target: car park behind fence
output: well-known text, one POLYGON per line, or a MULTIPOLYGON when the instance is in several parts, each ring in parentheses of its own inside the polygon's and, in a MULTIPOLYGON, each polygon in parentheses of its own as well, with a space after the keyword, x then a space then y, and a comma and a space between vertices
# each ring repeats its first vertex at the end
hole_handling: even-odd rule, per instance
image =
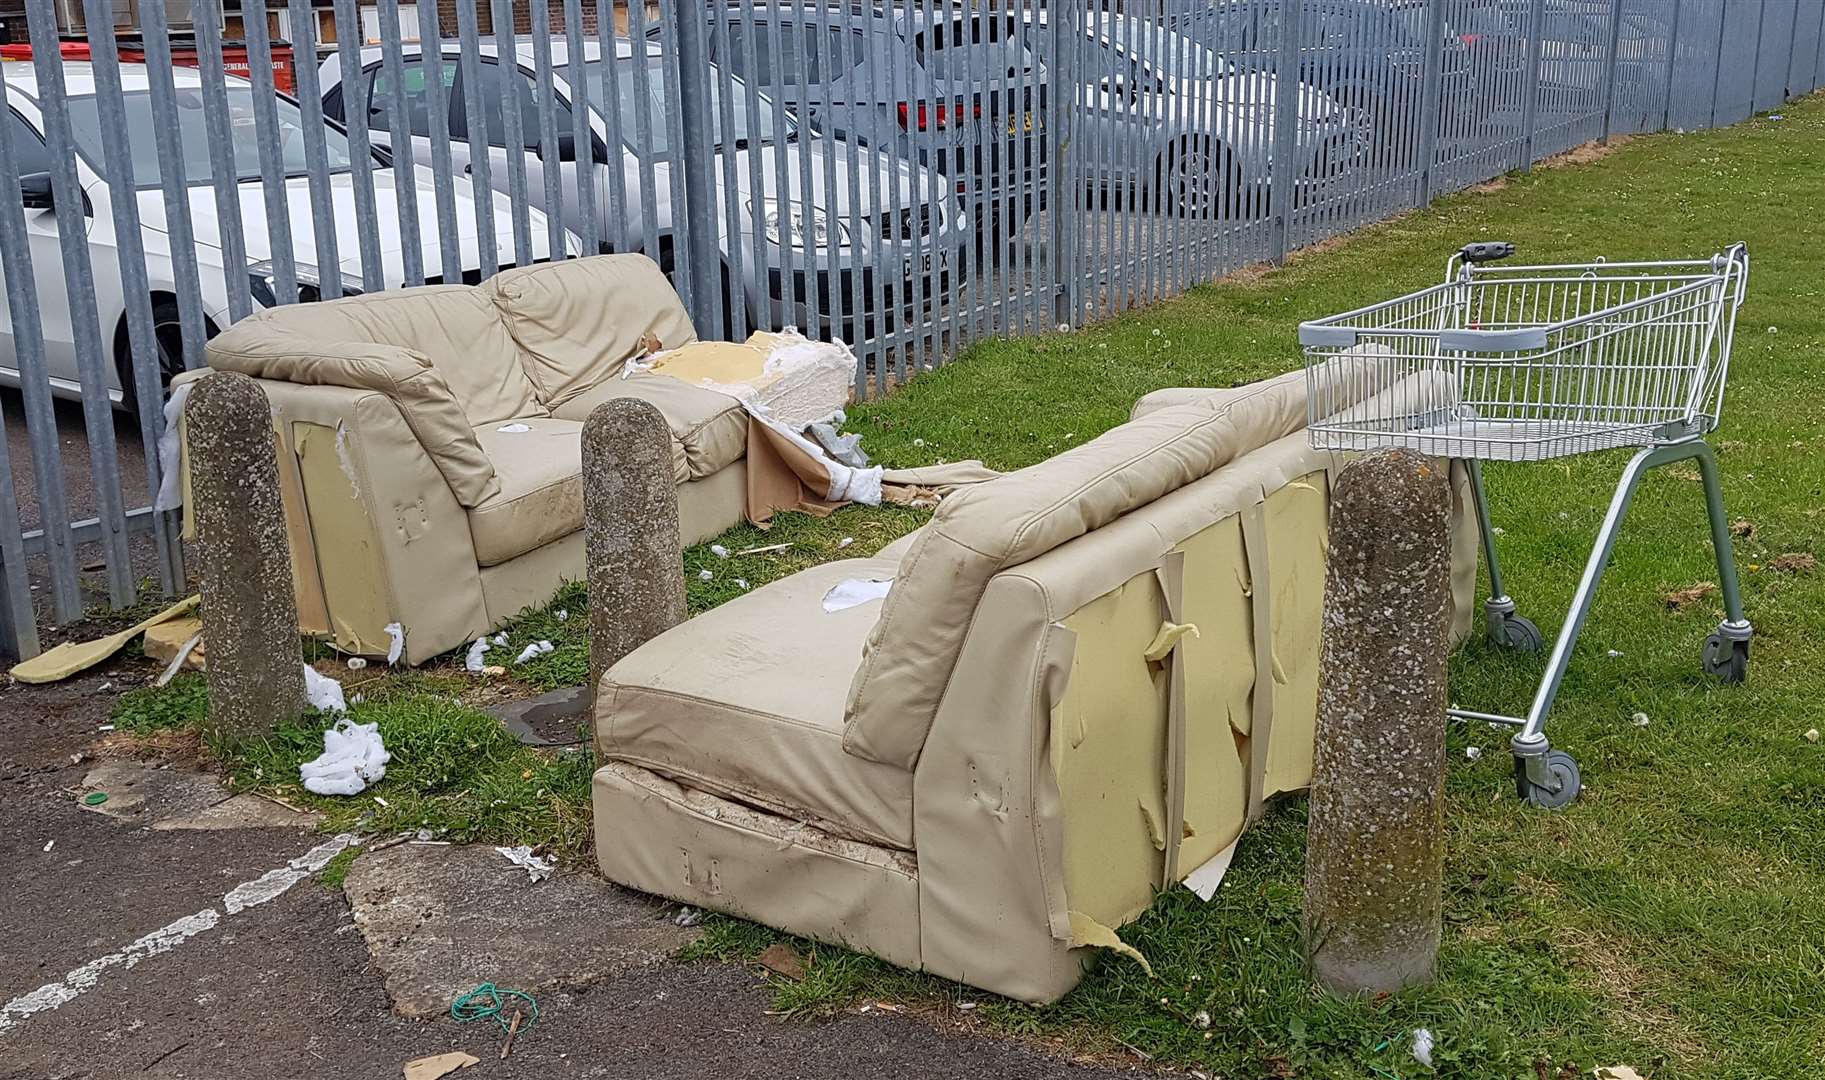
POLYGON ((155 511, 165 382, 201 362, 207 337, 257 308, 410 285, 478 280, 503 267, 603 251, 645 251, 666 270, 706 339, 790 326, 855 348, 857 396, 877 394, 985 337, 1068 328, 1143 304, 1612 134, 1731 124, 1817 86, 1825 5, 1794 0, 723 0, 702 4, 616 0, 226 0, 226 6, 25 1, 25 17, 0 18, 0 376, 20 438, 0 440, 0 646, 24 657, 40 650, 40 628, 185 586, 183 551, 174 514, 155 511))

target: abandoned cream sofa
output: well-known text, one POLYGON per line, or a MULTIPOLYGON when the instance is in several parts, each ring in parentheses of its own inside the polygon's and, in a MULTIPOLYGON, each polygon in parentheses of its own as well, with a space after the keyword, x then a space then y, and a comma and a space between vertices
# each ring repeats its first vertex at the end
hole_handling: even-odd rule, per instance
MULTIPOLYGON (((599 686, 595 718, 594 841, 603 873, 615 882, 851 948, 1018 999, 1048 1003, 1072 988, 1096 948, 1131 952, 1112 931, 1144 911, 1154 895, 1226 853, 1266 798, 1310 782, 1329 487, 1344 458, 1309 448, 1303 373, 1238 389, 1166 391, 1140 402, 1131 421, 1056 458, 949 495, 925 528, 874 556, 815 567, 756 590, 659 635, 612 667, 599 686), (887 599, 826 614, 821 601, 834 585, 856 579, 894 579, 887 599)), ((1456 637, 1468 632, 1477 557, 1466 482, 1457 476, 1453 545, 1456 637)), ((1367 367, 1338 374, 1365 396, 1379 388, 1367 367)))
POLYGON ((563 580, 585 576, 579 432, 591 411, 608 397, 635 396, 653 402, 669 421, 684 543, 700 542, 742 519, 747 416, 736 399, 651 373, 620 377, 628 358, 694 341, 696 334, 675 293, 654 263, 642 255, 611 255, 507 270, 478 286, 430 286, 264 310, 234 325, 208 344, 208 367, 255 376, 273 406, 302 631, 328 636, 345 652, 385 655, 390 645, 388 623, 403 627, 405 660, 416 664, 495 627, 528 605, 547 602, 563 580))

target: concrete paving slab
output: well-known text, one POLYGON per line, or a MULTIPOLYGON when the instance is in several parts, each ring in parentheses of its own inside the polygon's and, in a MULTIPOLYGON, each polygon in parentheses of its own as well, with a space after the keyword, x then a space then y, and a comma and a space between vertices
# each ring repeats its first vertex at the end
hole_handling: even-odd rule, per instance
POLYGON ((594 983, 668 958, 699 932, 672 924, 662 903, 622 890, 590 874, 570 871, 533 884, 524 870, 487 846, 421 846, 407 844, 357 857, 343 884, 355 918, 396 1012, 413 1018, 446 1015, 454 999, 486 981, 531 993, 594 983))

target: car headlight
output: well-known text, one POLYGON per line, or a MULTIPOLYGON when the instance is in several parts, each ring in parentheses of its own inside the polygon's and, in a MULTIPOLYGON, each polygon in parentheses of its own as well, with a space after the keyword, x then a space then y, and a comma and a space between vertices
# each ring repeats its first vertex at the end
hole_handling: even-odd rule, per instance
MULTIPOLYGON (((264 307, 278 306, 277 271, 275 261, 263 260, 249 265, 250 290, 255 301, 264 307)), ((315 302, 323 299, 322 278, 319 268, 311 264, 296 261, 294 267, 300 302, 315 302)), ((360 295, 364 290, 364 280, 360 277, 347 274, 339 274, 343 295, 360 295)))
MULTIPOLYGON (((850 236, 847 228, 841 220, 831 221, 824 211, 815 207, 810 209, 809 234, 807 232, 805 219, 791 207, 785 206, 772 198, 759 201, 758 208, 767 240, 774 245, 788 244, 794 248, 823 247, 829 243, 831 229, 834 227, 838 247, 850 247, 850 236)), ((756 204, 751 202, 749 208, 751 214, 756 213, 756 204)))

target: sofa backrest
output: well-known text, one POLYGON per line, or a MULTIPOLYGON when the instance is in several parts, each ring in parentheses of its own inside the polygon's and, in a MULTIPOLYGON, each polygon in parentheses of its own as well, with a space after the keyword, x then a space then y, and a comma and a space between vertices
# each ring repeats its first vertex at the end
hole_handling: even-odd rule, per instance
POLYGON ((441 285, 400 289, 309 304, 286 305, 258 313, 261 324, 321 342, 363 343, 394 346, 420 353, 440 373, 472 427, 524 417, 549 415, 549 410, 539 402, 521 360, 519 350, 489 296, 475 288, 461 285, 441 285))
POLYGON ((328 339, 292 328, 295 318, 278 317, 281 313, 330 305, 312 304, 258 313, 231 326, 207 344, 210 369, 238 372, 252 377, 302 385, 326 385, 373 391, 391 400, 462 506, 472 508, 501 489, 492 464, 481 448, 472 425, 440 371, 423 353, 396 345, 328 339))
POLYGON ((477 289, 494 304, 519 350, 521 361, 539 402, 554 410, 610 378, 618 377, 626 361, 644 354, 653 343, 668 350, 696 341, 696 332, 679 298, 655 262, 642 254, 613 254, 504 270, 477 289))
POLYGON ((1167 408, 1119 426, 1081 446, 1023 470, 964 490, 947 498, 903 560, 893 588, 870 635, 850 693, 844 745, 848 753, 908 768, 915 765, 984 588, 994 573, 1036 557, 1218 469, 1237 456, 1293 432, 1305 424, 1305 384, 1301 381, 1269 384, 1213 403, 1199 402, 1167 408))

